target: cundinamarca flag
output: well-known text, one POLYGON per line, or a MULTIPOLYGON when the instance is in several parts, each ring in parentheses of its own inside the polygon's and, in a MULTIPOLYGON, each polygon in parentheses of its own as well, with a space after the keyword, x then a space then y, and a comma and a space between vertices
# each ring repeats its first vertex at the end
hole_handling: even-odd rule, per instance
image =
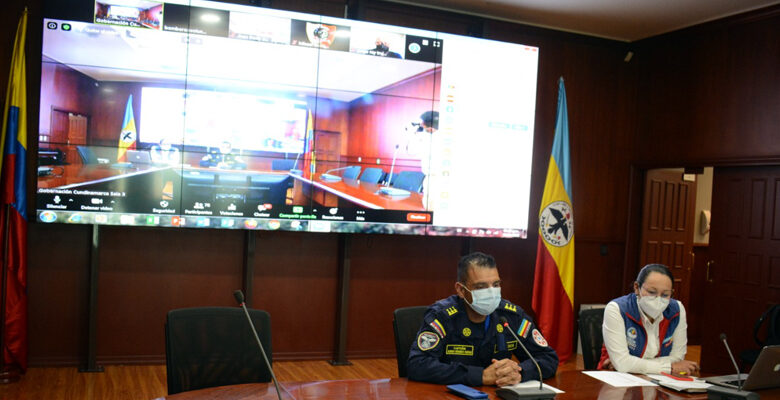
POLYGON ((563 78, 559 78, 557 114, 554 138, 539 215, 539 233, 535 271, 532 305, 537 317, 537 324, 549 343, 556 351, 561 362, 565 361, 572 355, 574 314, 573 304, 574 288, 574 228, 572 206, 572 190, 569 145, 569 132, 565 89, 563 78))

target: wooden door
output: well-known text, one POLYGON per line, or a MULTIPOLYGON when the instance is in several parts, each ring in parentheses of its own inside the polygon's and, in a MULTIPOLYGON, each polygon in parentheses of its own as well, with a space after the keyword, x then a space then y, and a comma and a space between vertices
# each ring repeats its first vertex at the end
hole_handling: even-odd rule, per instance
POLYGON ((669 266, 674 276, 674 297, 686 305, 690 303, 690 278, 693 265, 693 237, 696 187, 694 182, 684 181, 682 171, 662 170, 649 170, 646 177, 644 194, 640 256, 640 267, 650 263, 659 263, 669 266))
POLYGON ((752 338, 753 324, 770 303, 780 303, 780 166, 762 167, 716 168, 714 174, 712 204, 712 221, 710 235, 710 253, 711 261, 706 272, 706 305, 703 318, 701 363, 703 371, 715 373, 732 373, 733 367, 719 335, 725 333, 735 357, 743 350, 757 347, 752 338))
POLYGON ((87 144, 87 136, 88 116, 62 110, 53 109, 51 114, 50 133, 48 147, 61 150, 65 153, 65 158, 68 163, 82 163, 78 154, 75 146, 87 144))

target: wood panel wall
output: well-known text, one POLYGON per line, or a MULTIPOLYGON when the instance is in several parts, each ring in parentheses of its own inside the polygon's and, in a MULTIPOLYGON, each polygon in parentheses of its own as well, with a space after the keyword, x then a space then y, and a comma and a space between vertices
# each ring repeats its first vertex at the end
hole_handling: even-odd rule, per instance
POLYGON ((349 124, 350 130, 346 155, 351 162, 357 162, 358 158, 363 159, 373 164, 375 160, 379 160, 385 170, 389 170, 396 145, 401 146, 396 159, 397 171, 409 169, 420 170, 420 161, 404 151, 406 137, 404 129, 412 122, 418 122, 422 113, 438 107, 438 90, 437 82, 441 82, 441 68, 433 68, 428 71, 379 90, 375 93, 355 100, 350 103, 349 124))
MULTIPOLYGON (((56 63, 44 62, 41 66, 42 73, 41 78, 41 90, 40 94, 41 110, 39 120, 39 133, 44 134, 50 134, 51 116, 52 109, 89 115, 93 112, 92 100, 96 82, 82 74, 68 67, 56 63)), ((30 77, 27 79, 34 79, 38 77, 30 77)))
MULTIPOLYGON (((777 8, 764 17, 727 24, 711 31, 690 32, 633 45, 379 1, 362 1, 354 14, 363 19, 523 43, 541 47, 528 240, 433 238, 378 235, 354 235, 352 242, 351 300, 348 318, 347 357, 393 355, 391 312, 396 307, 429 303, 452 293, 456 261, 465 246, 495 254, 505 286, 504 295, 529 311, 537 237, 534 229, 553 135, 558 76, 565 78, 568 98, 576 236, 575 308, 581 303, 603 303, 627 291, 625 270, 634 273, 630 234, 635 220, 636 196, 627 187, 637 176, 637 164, 652 162, 691 162, 713 158, 767 159, 778 155, 777 129, 778 79, 777 8), (637 54, 631 62, 622 61, 630 49, 637 54)), ((232 291, 240 286, 244 233, 230 230, 158 229, 107 227, 102 230, 98 333, 98 357, 101 362, 161 361, 164 356, 163 323, 165 312, 171 308, 204 305, 233 306, 232 291)), ((334 234, 257 232, 252 306, 272 312, 274 354, 278 358, 331 358, 335 345, 338 237, 334 234)), ((90 227, 29 223, 30 364, 76 364, 83 345, 90 227)), ((17 13, 26 5, 31 8, 30 54, 40 54, 40 0, 12 0, 2 17, 0 84, 5 85, 17 13)), ((270 1, 273 7, 342 17, 344 1, 270 1)), ((38 91, 35 62, 30 60, 30 94, 38 91)), ((35 150, 36 121, 31 121, 31 150, 35 150)), ((37 96, 31 95, 30 109, 38 109, 37 96)))
POLYGON ((637 43, 637 56, 642 66, 639 82, 642 95, 638 97, 637 109, 638 121, 638 162, 682 166, 763 162, 777 163, 780 158, 780 143, 778 139, 780 120, 780 42, 776 40, 780 35, 780 5, 637 43))

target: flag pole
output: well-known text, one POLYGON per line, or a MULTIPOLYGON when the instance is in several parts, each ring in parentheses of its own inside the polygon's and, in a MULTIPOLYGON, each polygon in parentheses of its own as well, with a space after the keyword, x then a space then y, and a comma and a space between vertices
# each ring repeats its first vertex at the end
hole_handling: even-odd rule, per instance
POLYGON ((6 308, 7 286, 8 261, 9 219, 10 215, 9 208, 10 204, 3 204, 3 239, 2 262, 2 291, 0 311, 0 384, 7 384, 19 381, 20 377, 19 371, 8 368, 5 361, 6 345, 6 308))

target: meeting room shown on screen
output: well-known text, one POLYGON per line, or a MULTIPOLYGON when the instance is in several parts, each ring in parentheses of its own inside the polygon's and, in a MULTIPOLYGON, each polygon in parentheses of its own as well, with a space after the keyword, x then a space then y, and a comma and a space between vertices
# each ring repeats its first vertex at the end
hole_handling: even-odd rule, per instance
POLYGON ((283 230, 522 238, 527 236, 539 48, 422 30, 292 12, 208 1, 77 1, 66 6, 47 0, 44 8, 36 217, 41 222, 205 228, 283 230))

